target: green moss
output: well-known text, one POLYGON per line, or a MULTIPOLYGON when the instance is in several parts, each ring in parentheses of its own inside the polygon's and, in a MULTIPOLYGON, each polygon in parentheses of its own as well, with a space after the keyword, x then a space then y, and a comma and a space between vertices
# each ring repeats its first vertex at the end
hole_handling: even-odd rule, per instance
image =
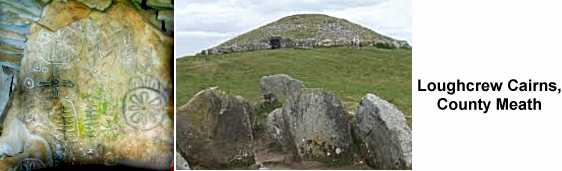
POLYGON ((93 92, 95 93, 82 95, 82 99, 86 99, 88 105, 83 115, 85 119, 79 121, 78 125, 80 131, 79 133, 81 137, 88 137, 92 138, 98 136, 100 127, 100 118, 107 116, 112 106, 110 102, 111 100, 102 87, 98 86, 93 92))
POLYGON ((254 129, 257 131, 263 131, 265 128, 265 124, 268 114, 272 112, 274 110, 278 108, 282 107, 283 104, 276 100, 274 102, 270 103, 260 103, 255 107, 256 113, 256 118, 254 126, 254 129))

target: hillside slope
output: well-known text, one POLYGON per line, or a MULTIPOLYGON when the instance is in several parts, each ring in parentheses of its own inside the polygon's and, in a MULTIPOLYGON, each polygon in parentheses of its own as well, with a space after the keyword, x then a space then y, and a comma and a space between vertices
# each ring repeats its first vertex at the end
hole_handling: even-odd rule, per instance
POLYGON ((337 48, 318 48, 310 50, 294 49, 280 49, 221 55, 193 56, 177 59, 177 105, 183 105, 197 92, 209 87, 217 86, 231 94, 240 95, 254 103, 258 103, 262 99, 260 95, 259 80, 262 76, 281 73, 287 74, 297 79, 304 81, 306 87, 314 87, 323 88, 334 92, 343 101, 345 108, 349 111, 354 111, 361 98, 369 92, 374 93, 394 104, 405 114, 409 124, 411 125, 411 49, 383 49, 371 47, 358 49, 352 48, 339 47, 337 48))
POLYGON ((202 51, 201 54, 219 54, 267 49, 284 48, 305 48, 326 47, 349 46, 374 46, 386 48, 410 48, 409 44, 405 41, 396 40, 349 21, 342 19, 320 14, 299 14, 285 17, 256 29, 243 34, 221 44, 216 47, 202 51))

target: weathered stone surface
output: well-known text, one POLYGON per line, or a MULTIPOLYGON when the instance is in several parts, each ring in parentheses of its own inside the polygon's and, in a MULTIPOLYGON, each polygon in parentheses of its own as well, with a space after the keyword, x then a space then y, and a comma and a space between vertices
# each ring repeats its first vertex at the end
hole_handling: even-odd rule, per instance
POLYGON ((304 87, 304 85, 302 81, 295 79, 285 74, 275 74, 277 75, 264 76, 260 79, 260 83, 261 93, 264 98, 265 102, 271 103, 277 100, 278 101, 284 103, 289 98, 298 96, 304 87))
POLYGON ((79 0, 77 1, 81 2, 86 5, 90 8, 95 9, 100 11, 104 11, 106 9, 111 6, 112 2, 112 0, 79 0))
POLYGON ((16 83, 18 82, 17 77, 17 73, 19 69, 20 68, 12 64, 4 62, 0 62, 0 116, 0 122, 3 122, 5 117, 5 110, 8 106, 14 91, 16 87, 16 83))
POLYGON ((168 21, 172 21, 173 19, 173 14, 174 14, 173 10, 160 10, 158 13, 157 19, 159 20, 168 21))
POLYGON ((157 20, 160 21, 160 29, 170 35, 173 33, 174 26, 173 25, 173 10, 159 10, 158 13, 157 20))
POLYGON ((29 32, 30 25, 34 22, 38 20, 41 14, 42 8, 41 6, 32 0, 19 0, 15 1, 11 0, 0 0, 0 61, 5 61, 17 64, 19 63, 23 54, 23 50, 25 46, 26 36, 29 32))
POLYGON ((173 0, 147 0, 147 5, 155 8, 173 8, 173 0))
POLYGON ((169 35, 173 35, 173 27, 174 29, 173 22, 173 0, 132 0, 134 4, 138 7, 145 19, 164 32, 169 35))
POLYGON ((173 8, 173 0, 132 0, 136 3, 140 5, 143 9, 154 8, 173 8))
POLYGON ((124 1, 117 2, 103 12, 91 9, 76 1, 55 1, 45 6, 45 12, 39 23, 32 23, 28 34, 14 98, 6 116, 5 127, 12 130, 1 132, 0 145, 0 170, 14 169, 18 163, 38 163, 37 158, 48 167, 66 164, 104 164, 109 165, 120 164, 155 169, 168 169, 173 158, 173 125, 170 92, 173 92, 170 70, 173 51, 173 39, 167 36, 147 23, 131 3, 124 1), (47 145, 33 145, 42 142, 47 145), (32 156, 49 156, 50 158, 32 156))
POLYGON ((176 167, 174 167, 178 170, 191 170, 191 169, 188 162, 187 161, 187 160, 178 153, 176 153, 176 167))
POLYGON ((411 131, 407 124, 403 114, 395 106, 373 94, 367 94, 362 100, 356 112, 356 121, 354 129, 359 139, 363 141, 362 147, 365 148, 361 151, 366 153, 367 163, 372 167, 376 169, 411 169, 412 152, 411 131))
MULTIPOLYGON (((12 13, 17 15, 22 18, 26 18, 31 20, 35 20, 39 18, 41 15, 42 9, 39 3, 38 5, 34 0, 0 0, 0 5, 2 6, 0 14, 5 15, 7 11, 8 12, 12 12, 12 13)), ((5 17, 7 16, 1 16, 3 17, 1 18, 5 17)))
POLYGON ((327 162, 350 162, 351 148, 352 142, 351 138, 350 125, 348 119, 341 103, 333 93, 318 89, 312 89, 306 88, 293 99, 287 101, 283 108, 274 110, 268 117, 268 129, 274 139, 287 150, 295 154, 297 158, 305 160, 315 160, 327 162))
POLYGON ((253 133, 252 125, 254 112, 250 104, 245 100, 238 96, 230 96, 219 90, 215 87, 204 90, 196 94, 189 102, 178 109, 177 114, 177 141, 179 151, 190 163, 192 167, 198 166, 211 169, 225 168, 229 168, 237 166, 248 166, 254 163, 254 154, 252 149, 253 133))
POLYGON ((55 1, 48 4, 44 12, 44 16, 38 22, 51 30, 55 31, 72 23, 81 19, 85 18, 89 15, 91 10, 85 5, 76 1, 70 1, 66 2, 60 1, 55 1))
MULTIPOLYGON (((2 160, 0 160, 0 169, 7 170, 21 168, 22 161, 33 159, 36 163, 40 163, 46 166, 52 166, 54 161, 51 149, 48 143, 44 137, 39 136, 35 135, 27 129, 22 121, 15 119, 8 119, 8 123, 5 123, 6 127, 3 128, 3 134, 0 138, 0 142, 3 142, 0 145, 0 156, 3 156, 2 160), (36 149, 32 151, 24 150, 30 148, 36 149)), ((34 169, 38 169, 41 167, 33 168, 34 169)), ((12 115, 7 117, 13 117, 12 115)))
POLYGON ((266 126, 267 132, 275 142, 279 144, 281 148, 285 151, 296 151, 293 144, 291 142, 293 141, 289 138, 291 137, 289 130, 286 126, 286 122, 284 119, 283 112, 283 108, 278 108, 269 113, 266 120, 266 126))
POLYGON ((5 39, 9 39, 17 41, 20 41, 24 43, 26 40, 25 36, 24 35, 13 31, 1 29, 0 27, 0 39, 5 40, 5 39))

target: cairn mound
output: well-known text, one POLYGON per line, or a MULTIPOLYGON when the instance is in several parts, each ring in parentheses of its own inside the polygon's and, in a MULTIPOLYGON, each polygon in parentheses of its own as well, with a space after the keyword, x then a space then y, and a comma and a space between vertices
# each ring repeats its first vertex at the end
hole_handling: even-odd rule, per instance
POLYGON ((410 46, 406 41, 398 40, 383 35, 364 27, 346 20, 321 14, 299 14, 285 17, 271 23, 248 32, 208 50, 204 50, 200 53, 204 55, 213 54, 223 54, 227 53, 259 50, 283 48, 298 48, 307 49, 321 47, 342 47, 340 46, 352 47, 373 46, 383 48, 410 48, 410 46))

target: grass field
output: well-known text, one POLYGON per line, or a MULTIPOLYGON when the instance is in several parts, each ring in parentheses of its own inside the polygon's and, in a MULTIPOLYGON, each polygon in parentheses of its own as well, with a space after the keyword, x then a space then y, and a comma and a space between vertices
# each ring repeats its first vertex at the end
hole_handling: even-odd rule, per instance
POLYGON ((297 79, 304 81, 306 87, 315 88, 322 88, 334 92, 344 104, 345 108, 350 111, 354 111, 363 96, 367 93, 373 93, 396 105, 406 116, 410 126, 411 122, 411 49, 389 49, 367 48, 355 49, 341 47, 343 48, 321 48, 308 50, 296 49, 280 49, 228 54, 224 55, 196 56, 185 57, 177 60, 177 105, 180 106, 186 103, 196 92, 216 85, 222 90, 234 95, 240 95, 253 103, 258 103, 261 99, 259 85, 259 81, 262 76, 281 73, 287 74, 297 79))

